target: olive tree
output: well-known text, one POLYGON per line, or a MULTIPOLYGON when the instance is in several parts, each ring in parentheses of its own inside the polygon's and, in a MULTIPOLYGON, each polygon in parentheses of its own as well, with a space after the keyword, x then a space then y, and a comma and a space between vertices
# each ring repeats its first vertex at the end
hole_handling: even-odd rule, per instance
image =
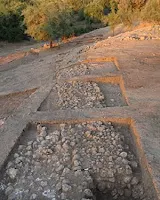
POLYGON ((24 21, 27 27, 27 31, 26 32, 36 40, 49 40, 50 42, 50 48, 52 45, 52 40, 55 40, 62 37, 63 36, 70 36, 72 33, 72 26, 71 22, 72 16, 72 12, 70 8, 67 3, 68 3, 68 1, 58 0, 50 0, 46 2, 42 0, 37 0, 34 4, 27 7, 23 12, 24 17, 24 21))

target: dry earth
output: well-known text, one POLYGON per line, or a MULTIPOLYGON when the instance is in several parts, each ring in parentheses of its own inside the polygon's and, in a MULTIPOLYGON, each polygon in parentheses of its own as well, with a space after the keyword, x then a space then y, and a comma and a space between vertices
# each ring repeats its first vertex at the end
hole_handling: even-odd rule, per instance
MULTIPOLYGON (((112 34, 106 29, 101 29, 82 36, 56 48, 23 57, 1 65, 0 70, 0 100, 1 104, 0 117, 0 167, 1 171, 0 192, 0 199, 19 200, 37 199, 76 200, 111 200, 115 199, 124 200, 130 199, 155 200, 160 200, 160 98, 160 26, 148 26, 107 38, 112 34)), ((13 53, 10 48, 5 51, 13 53)), ((123 31, 118 28, 117 33, 123 31)))

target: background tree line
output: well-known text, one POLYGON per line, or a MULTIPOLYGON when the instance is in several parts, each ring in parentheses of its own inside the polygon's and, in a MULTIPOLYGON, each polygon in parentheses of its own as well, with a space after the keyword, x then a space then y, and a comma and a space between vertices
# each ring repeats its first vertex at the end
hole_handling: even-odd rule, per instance
POLYGON ((131 25, 135 21, 140 20, 152 22, 156 23, 160 23, 160 0, 80 0, 78 1, 72 0, 5 0, 0 0, 0 40, 6 40, 10 42, 19 41, 24 39, 29 36, 30 36, 36 40, 50 40, 50 41, 59 39, 63 37, 69 37, 73 35, 79 35, 90 31, 94 29, 109 25, 110 25, 113 30, 117 24, 122 23, 126 25, 131 25))

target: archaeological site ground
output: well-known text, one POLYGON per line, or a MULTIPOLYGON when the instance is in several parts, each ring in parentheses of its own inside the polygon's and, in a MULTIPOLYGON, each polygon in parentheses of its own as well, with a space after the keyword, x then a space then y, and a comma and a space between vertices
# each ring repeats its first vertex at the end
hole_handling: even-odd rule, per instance
POLYGON ((1 105, 0 112, 0 200, 78 200, 160 200, 160 33, 160 26, 149 26, 118 34, 113 36, 103 28, 78 37, 53 49, 29 51, 32 46, 18 47, 15 52, 10 48, 0 52, 0 101, 1 105))

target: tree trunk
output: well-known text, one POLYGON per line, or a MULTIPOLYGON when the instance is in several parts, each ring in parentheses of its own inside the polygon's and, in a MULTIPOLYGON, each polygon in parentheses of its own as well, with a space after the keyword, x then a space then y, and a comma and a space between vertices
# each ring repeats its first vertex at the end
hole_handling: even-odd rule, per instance
POLYGON ((113 30, 113 37, 115 34, 115 28, 114 26, 112 32, 113 30))
POLYGON ((50 41, 50 48, 52 48, 52 41, 50 41))

